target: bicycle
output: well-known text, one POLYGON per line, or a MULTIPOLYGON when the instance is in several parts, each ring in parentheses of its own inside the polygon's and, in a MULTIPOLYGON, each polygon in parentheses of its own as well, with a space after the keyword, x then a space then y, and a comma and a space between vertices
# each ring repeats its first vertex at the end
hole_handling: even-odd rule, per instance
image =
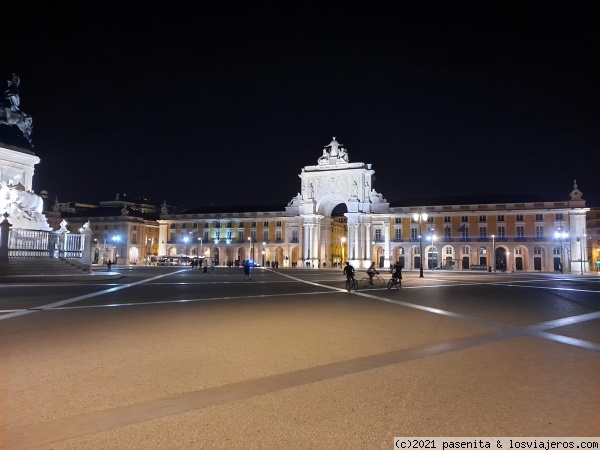
POLYGON ((389 281, 387 285, 387 289, 391 289, 392 287, 396 287, 396 289, 397 289, 401 288, 401 278, 398 278, 392 277, 389 281))
POLYGON ((375 286, 380 288, 384 286, 384 280, 378 275, 374 275, 371 283, 371 277, 367 276, 361 279, 361 285, 362 287, 375 286))
POLYGON ((358 290, 358 281, 353 277, 349 278, 347 278, 346 283, 346 288, 348 292, 351 292, 353 288, 355 291, 358 290))

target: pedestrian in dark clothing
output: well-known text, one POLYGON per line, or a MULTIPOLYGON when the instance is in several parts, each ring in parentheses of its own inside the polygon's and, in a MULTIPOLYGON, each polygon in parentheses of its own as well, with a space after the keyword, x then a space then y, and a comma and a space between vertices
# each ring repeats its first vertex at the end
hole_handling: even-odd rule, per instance
POLYGON ((108 271, 112 271, 111 270, 112 263, 110 259, 107 262, 107 267, 108 271))
POLYGON ((245 260, 243 265, 244 277, 244 282, 246 279, 247 276, 249 281, 250 279, 251 281, 250 274, 250 264, 249 260, 245 260))

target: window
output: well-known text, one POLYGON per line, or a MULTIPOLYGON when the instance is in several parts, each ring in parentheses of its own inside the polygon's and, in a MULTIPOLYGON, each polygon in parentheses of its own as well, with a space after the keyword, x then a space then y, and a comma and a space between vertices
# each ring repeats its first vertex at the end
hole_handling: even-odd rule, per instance
POLYGON ((417 229, 415 228, 411 228, 411 240, 413 240, 413 241, 418 239, 417 229))
POLYGON ((427 221, 429 223, 434 223, 434 217, 430 215, 429 214, 427 221))
POLYGON ((257 226, 257 222, 251 222, 251 227, 255 228, 257 226))
POLYGON ((381 240, 381 229, 375 229, 375 240, 376 242, 380 242, 381 240))
POLYGON ((298 230, 292 230, 292 241, 290 242, 297 243, 298 241, 298 230))
POLYGON ((461 218, 461 222, 466 223, 468 223, 468 216, 462 216, 461 218))
POLYGON ((515 254, 520 255, 522 255, 523 252, 522 247, 516 247, 515 252, 515 254))
POLYGON ((266 230, 264 231, 263 232, 263 241, 268 242, 269 240, 269 232, 270 231, 266 230))
POLYGON ((397 241, 401 241, 402 239, 402 229, 400 228, 395 228, 395 240, 397 241))
POLYGON ((450 246, 446 246, 445 249, 445 254, 448 255, 452 255, 453 253, 453 248, 450 246))
POLYGON ((204 228, 209 228, 210 224, 207 222, 204 223, 204 228))
POLYGON ((233 231, 230 230, 226 231, 226 238, 227 240, 231 240, 232 238, 232 232, 233 231))
POLYGON ((238 242, 243 242, 244 240, 244 230, 239 230, 238 233, 238 242))
POLYGON ((251 231, 251 237, 250 235, 251 241, 252 242, 256 242, 256 231, 254 230, 251 231))
POLYGON ((198 223, 196 222, 194 223, 193 223, 192 227, 193 229, 197 229, 198 227, 198 223))
POLYGON ((498 238, 500 239, 504 239, 505 237, 505 227, 503 226, 499 226, 498 229, 498 238))
POLYGON ((227 222, 227 228, 231 228, 233 227, 233 223, 231 222, 227 222))
POLYGON ((505 220, 505 216, 503 215, 498 215, 497 217, 497 221, 500 222, 504 222, 505 220))
POLYGON ((524 226, 517 226, 516 229, 516 235, 517 239, 523 239, 524 237, 524 226))
POLYGON ((267 227, 269 226, 269 222, 268 221, 264 221, 263 223, 263 227, 267 227))
POLYGON ((133 233, 132 238, 132 244, 136 244, 138 243, 137 240, 137 233, 133 233))
POLYGON ((536 246, 535 248, 534 246, 534 254, 537 255, 541 255, 541 248, 536 246))
POLYGON ((220 240, 220 229, 215 229, 215 234, 214 232, 215 240, 220 240))
POLYGON ((469 238, 469 228, 465 226, 462 227, 461 235, 462 239, 466 239, 465 240, 469 238))
POLYGON ((451 227, 445 227, 444 230, 444 236, 446 239, 450 239, 451 237, 451 227))
POLYGON ((464 246, 463 248, 462 246, 462 254, 464 255, 468 255, 470 252, 470 248, 468 246, 464 246))
POLYGON ((486 222, 487 216, 483 215, 480 215, 479 218, 479 222, 486 222))
POLYGON ((535 216, 535 220, 537 221, 541 221, 545 220, 543 218, 543 214, 536 214, 535 216))
POLYGON ((277 227, 281 227, 282 225, 282 221, 276 221, 276 225, 277 227))
POLYGON ((276 231, 275 239, 277 243, 281 242, 282 240, 282 234, 281 230, 277 230, 279 231, 276 231))
POLYGON ((170 229, 176 229, 176 225, 175 223, 171 223, 170 225, 170 229))
POLYGON ((561 254, 561 250, 560 247, 556 246, 553 249, 553 254, 555 255, 559 255, 561 254))
POLYGON ((564 219, 563 213, 557 213, 555 217, 555 220, 559 221, 563 221, 564 219))
POLYGON ((209 233, 208 231, 204 231, 203 236, 203 241, 205 242, 209 240, 209 233))
POLYGON ((444 216, 444 223, 451 223, 451 217, 449 216, 444 216))
POLYGON ((137 226, 135 225, 133 225, 133 230, 137 230, 137 226))
POLYGON ((480 247, 479 250, 479 254, 483 254, 481 255, 487 254, 487 249, 484 247, 480 247))
POLYGON ((182 229, 186 229, 187 228, 187 224, 186 223, 182 223, 181 226, 182 229))
POLYGON ((395 224, 400 224, 402 223, 402 219, 400 218, 395 218, 395 224))
POLYGON ((404 247, 398 247, 398 254, 400 255, 404 255, 405 253, 404 247))
POLYGON ((479 238, 483 240, 487 238, 487 227, 480 227, 479 230, 479 238))
POLYGON ((521 214, 517 214, 516 217, 516 221, 522 222, 524 219, 523 220, 523 215, 521 214))
POLYGON ((536 226, 535 229, 535 237, 538 239, 542 239, 544 236, 544 227, 542 226, 536 226))
POLYGON ((420 255, 420 248, 418 247, 414 247, 414 254, 416 255, 420 255))

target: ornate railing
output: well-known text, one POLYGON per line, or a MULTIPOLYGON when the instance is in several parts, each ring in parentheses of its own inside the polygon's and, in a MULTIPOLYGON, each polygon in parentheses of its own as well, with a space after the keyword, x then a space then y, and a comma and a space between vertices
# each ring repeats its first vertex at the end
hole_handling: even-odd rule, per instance
POLYGON ((8 256, 15 258, 54 258, 77 259, 81 259, 84 246, 84 235, 42 230, 11 229, 8 234, 8 256))

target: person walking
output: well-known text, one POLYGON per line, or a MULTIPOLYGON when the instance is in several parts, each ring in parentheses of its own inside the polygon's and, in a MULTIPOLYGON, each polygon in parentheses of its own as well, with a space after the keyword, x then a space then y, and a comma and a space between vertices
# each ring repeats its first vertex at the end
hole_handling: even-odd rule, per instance
POLYGON ((111 271, 111 269, 112 263, 110 259, 107 262, 107 270, 110 271, 111 271))
POLYGON ((250 279, 251 281, 250 272, 250 264, 249 260, 245 260, 243 265, 244 277, 244 282, 246 279, 247 276, 249 281, 250 279))

